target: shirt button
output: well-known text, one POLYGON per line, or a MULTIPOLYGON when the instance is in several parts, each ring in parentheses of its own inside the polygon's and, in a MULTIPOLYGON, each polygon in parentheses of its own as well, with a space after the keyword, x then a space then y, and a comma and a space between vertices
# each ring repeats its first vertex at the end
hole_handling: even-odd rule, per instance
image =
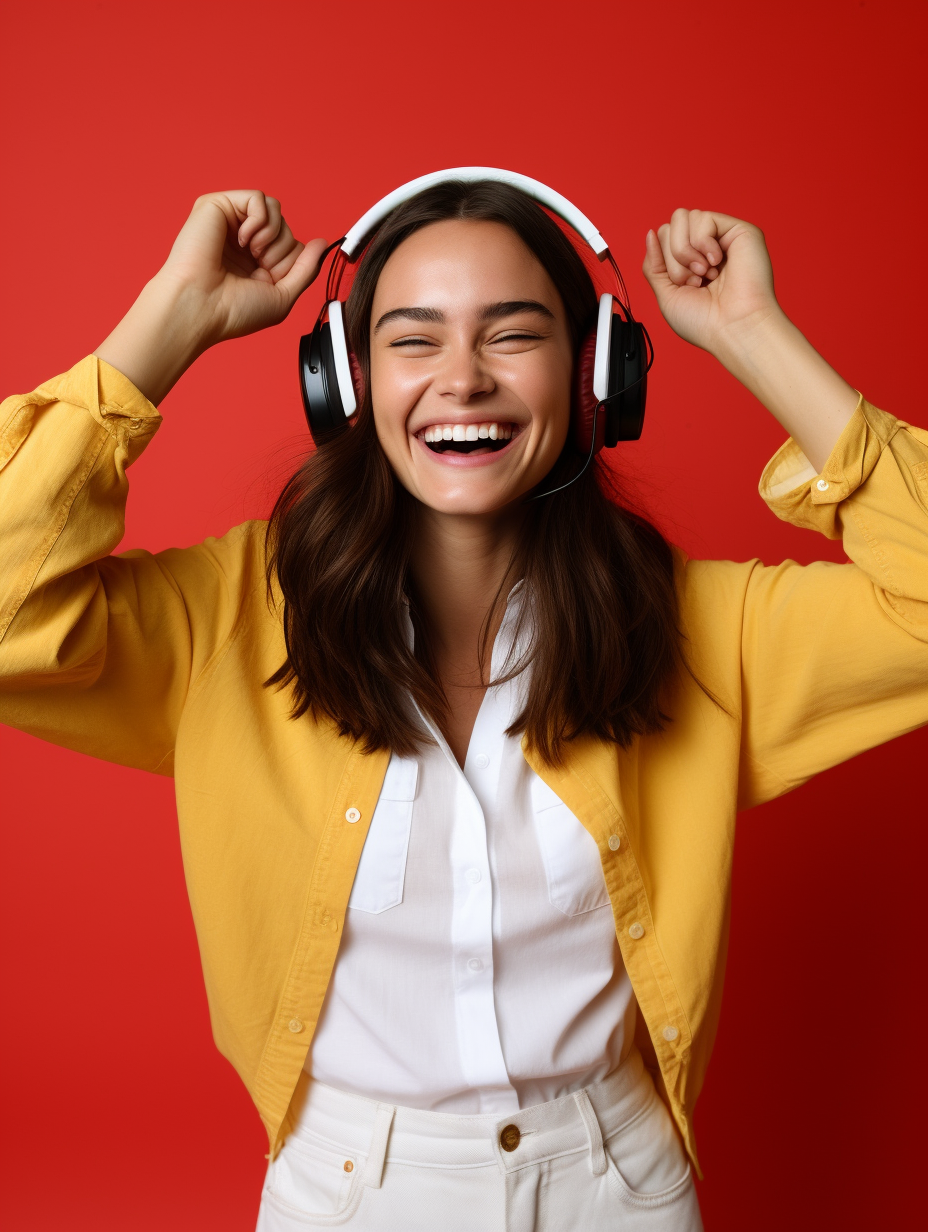
POLYGON ((511 1124, 506 1126, 501 1130, 499 1139, 502 1149, 508 1152, 516 1150, 520 1143, 521 1135, 519 1128, 511 1124))
POLYGON ((480 869, 472 868, 466 871, 466 878, 469 883, 476 884, 480 882, 481 878, 480 869))
POLYGON ((822 492, 826 491, 829 487, 829 483, 823 479, 819 479, 816 484, 817 489, 822 492))
POLYGON ((662 1033, 663 1037, 666 1041, 671 1042, 677 1039, 679 1034, 678 1029, 671 1025, 668 1025, 663 1028, 662 1033))
POLYGON ((467 961, 467 966, 470 971, 474 973, 478 973, 483 970, 484 963, 478 958, 472 958, 467 961))
POLYGON ((489 765, 489 757, 485 754, 482 753, 475 756, 474 763, 477 768, 484 769, 489 765))
POLYGON ((615 834, 611 834, 608 839, 608 846, 610 850, 615 851, 619 850, 621 843, 621 837, 615 834))
POLYGON ((628 928, 628 932, 631 937, 636 940, 642 938, 645 930, 642 925, 636 921, 628 928))
POLYGON ((355 823, 359 820, 361 815, 359 809, 352 807, 346 811, 345 816, 346 821, 350 823, 355 823))
POLYGON ((294 1034, 302 1032, 304 1025, 301 1019, 294 1017, 296 1018, 291 1019, 288 1025, 290 1032, 294 1033, 294 1034))

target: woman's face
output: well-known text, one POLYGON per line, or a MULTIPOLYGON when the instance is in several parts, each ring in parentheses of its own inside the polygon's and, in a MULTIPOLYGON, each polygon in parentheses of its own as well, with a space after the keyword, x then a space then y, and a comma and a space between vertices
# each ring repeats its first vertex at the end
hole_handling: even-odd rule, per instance
POLYGON ((436 511, 452 514, 486 514, 501 510, 541 481, 557 459, 568 432, 573 355, 569 331, 561 298, 544 267, 511 229, 497 222, 446 220, 419 229, 391 254, 376 285, 371 322, 371 389, 377 435, 398 478, 413 496, 436 511))

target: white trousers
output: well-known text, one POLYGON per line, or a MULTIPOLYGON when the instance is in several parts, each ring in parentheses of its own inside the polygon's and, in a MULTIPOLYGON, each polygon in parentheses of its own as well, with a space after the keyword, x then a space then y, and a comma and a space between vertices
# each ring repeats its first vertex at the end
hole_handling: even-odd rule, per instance
POLYGON ((506 1117, 445 1114, 383 1104, 311 1082, 296 1127, 267 1171, 256 1232, 298 1232, 306 1228, 344 1227, 355 1232, 647 1232, 701 1232, 702 1224, 690 1168, 675 1129, 636 1050, 604 1081, 557 1100, 518 1111, 506 1117))

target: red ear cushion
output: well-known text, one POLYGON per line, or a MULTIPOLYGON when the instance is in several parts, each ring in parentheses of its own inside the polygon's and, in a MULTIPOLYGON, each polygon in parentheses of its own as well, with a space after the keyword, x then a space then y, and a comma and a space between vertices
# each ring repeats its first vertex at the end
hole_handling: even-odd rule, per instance
POLYGON ((364 379, 362 370, 360 364, 350 346, 348 349, 348 357, 353 386, 355 391, 358 407, 362 406, 364 395, 364 379))
MULTIPOLYGON (((576 448, 584 455, 588 455, 591 445, 594 410, 597 400, 593 391, 594 362, 596 343, 596 327, 594 326, 584 339, 578 355, 575 369, 571 419, 573 440, 576 448)), ((605 437, 606 415, 602 407, 596 416, 596 453, 603 447, 605 437)))

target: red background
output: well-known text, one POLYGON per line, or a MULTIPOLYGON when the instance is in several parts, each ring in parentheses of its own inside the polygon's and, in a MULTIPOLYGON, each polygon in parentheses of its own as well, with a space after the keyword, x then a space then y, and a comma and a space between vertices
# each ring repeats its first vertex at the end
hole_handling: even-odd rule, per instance
MULTIPOLYGON (((783 437, 777 425, 713 360, 677 339, 661 321, 640 273, 644 234, 680 204, 722 209, 765 228, 783 305, 832 363, 875 403, 920 423, 924 327, 923 4, 896 0, 701 6, 689 3, 437 4, 49 3, 5 5, 2 47, 4 314, 0 389, 18 393, 67 368, 99 343, 159 264, 198 193, 255 185, 279 197, 298 236, 337 236, 383 193, 428 169, 471 163, 517 168, 560 189, 590 215, 611 242, 657 348, 645 438, 619 457, 662 526, 694 555, 840 560, 835 546, 775 521, 755 494, 760 468, 783 437)), ((171 782, 82 758, 5 729, 2 734, 4 831, 4 1225, 10 1232, 70 1229, 251 1232, 257 1208, 267 1141, 242 1085, 212 1046, 180 862, 171 782)), ((922 975, 924 736, 916 732, 742 818, 736 849, 732 944, 721 1036, 696 1119, 706 1177, 700 1192, 708 1229, 910 1227, 923 1213, 924 1000, 922 975)), ((296 379, 296 343, 319 303, 314 287, 283 326, 208 353, 166 400, 164 429, 134 471, 125 547, 188 544, 261 512, 305 443, 296 379)))

